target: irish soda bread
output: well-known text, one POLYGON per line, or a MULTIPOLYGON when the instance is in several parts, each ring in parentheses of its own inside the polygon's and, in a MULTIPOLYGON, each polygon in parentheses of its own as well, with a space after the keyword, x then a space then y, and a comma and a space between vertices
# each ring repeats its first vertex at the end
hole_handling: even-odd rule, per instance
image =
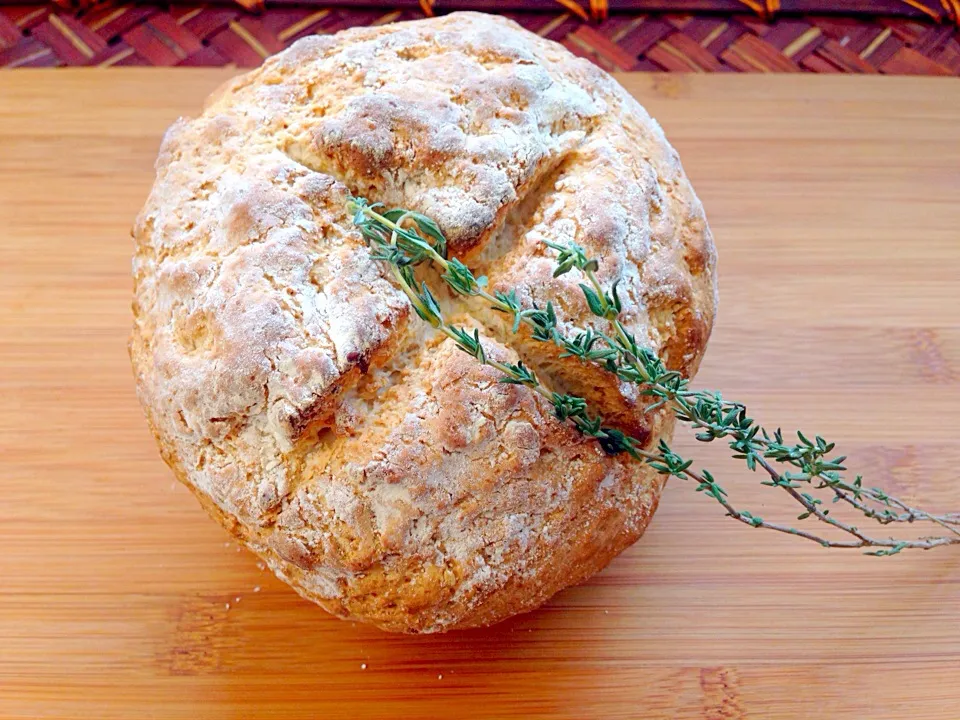
MULTIPOLYGON (((135 225, 133 361, 139 395, 166 462, 214 517, 301 594, 333 613, 401 632, 431 632, 488 624, 537 606, 562 588, 590 577, 642 534, 657 504, 662 478, 626 456, 612 457, 554 417, 550 406, 526 388, 496 383, 498 376, 421 323, 353 227, 345 209, 348 193, 426 213, 441 223, 453 254, 488 276, 493 289, 515 288, 526 306, 552 299, 566 323, 597 326, 578 288, 578 271, 553 279, 554 256, 543 240, 576 241, 601 260, 600 282, 619 279, 626 323, 673 367, 693 375, 704 351, 715 313, 715 251, 702 209, 660 127, 610 76, 559 46, 494 16, 460 13, 436 19, 308 37, 213 94, 199 118, 175 122, 162 142, 154 187, 135 225)), ((604 371, 549 352, 548 346, 510 335, 501 317, 483 306, 446 297, 446 312, 482 332, 490 356, 524 360, 552 387, 584 395, 608 421, 654 442, 672 432, 670 417, 642 413, 645 399, 604 371)))

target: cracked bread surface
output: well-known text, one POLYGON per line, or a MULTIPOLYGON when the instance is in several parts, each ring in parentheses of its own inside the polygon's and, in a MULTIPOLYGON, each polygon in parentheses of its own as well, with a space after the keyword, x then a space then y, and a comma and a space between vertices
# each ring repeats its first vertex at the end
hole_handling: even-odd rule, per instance
MULTIPOLYGON (((134 228, 134 324, 130 346, 138 393, 165 460, 214 517, 304 596, 337 615, 404 632, 431 632, 488 624, 539 605, 559 590, 593 575, 641 535, 656 507, 662 479, 647 467, 624 456, 612 457, 554 416, 548 403, 527 388, 497 383, 498 372, 479 364, 419 321, 352 225, 344 206, 350 193, 432 215, 450 239, 450 252, 489 276, 492 289, 515 290, 524 306, 554 300, 563 327, 608 328, 586 308, 576 271, 553 279, 554 255, 542 241, 575 241, 600 260, 599 279, 606 287, 619 278, 625 325, 676 369, 692 377, 703 355, 716 309, 715 251, 703 210, 659 126, 612 78, 589 63, 499 17, 456 12, 445 17, 306 38, 215 92, 199 117, 174 123, 160 147, 155 184, 134 228)), ((488 356, 526 362, 554 389, 580 394, 610 422, 654 444, 672 432, 671 416, 643 413, 644 397, 602 369, 560 357, 554 348, 508 331, 503 317, 478 303, 443 296, 449 318, 481 330, 488 356)))

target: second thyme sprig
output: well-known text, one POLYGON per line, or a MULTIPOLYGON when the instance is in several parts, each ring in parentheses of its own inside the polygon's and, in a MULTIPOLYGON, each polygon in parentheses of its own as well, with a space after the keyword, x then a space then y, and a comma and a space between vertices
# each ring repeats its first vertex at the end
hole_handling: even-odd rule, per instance
POLYGON ((893 555, 905 549, 925 549, 960 542, 960 514, 937 515, 912 507, 877 488, 863 487, 861 476, 850 482, 842 476, 844 457, 828 457, 835 445, 817 436, 813 442, 798 431, 799 443, 786 444, 780 430, 770 433, 747 416, 745 406, 724 400, 719 393, 691 391, 684 376, 668 369, 657 355, 639 343, 620 321, 622 306, 616 282, 607 293, 596 278, 599 263, 576 244, 545 243, 557 253, 555 277, 577 269, 588 282, 579 284, 591 313, 612 324, 612 336, 586 327, 567 336, 561 332, 552 302, 544 308, 522 308, 514 291, 488 293, 486 278, 477 278, 461 261, 447 258, 447 242, 435 221, 421 214, 403 209, 385 210, 360 198, 349 200, 356 225, 374 249, 373 257, 386 262, 420 317, 451 338, 459 349, 502 372, 504 382, 526 385, 550 401, 558 418, 572 422, 585 434, 597 438, 604 450, 612 454, 623 452, 646 462, 661 473, 697 481, 697 490, 715 499, 732 518, 756 528, 762 527, 808 539, 828 547, 875 548, 870 555, 893 555), (584 398, 552 392, 525 365, 496 362, 485 355, 478 333, 446 324, 438 304, 427 286, 416 279, 413 268, 424 262, 440 269, 440 278, 458 295, 480 297, 513 318, 512 332, 518 332, 521 323, 530 328, 532 339, 557 345, 564 356, 598 364, 627 382, 636 383, 651 401, 648 412, 666 404, 680 420, 697 429, 697 439, 707 443, 725 437, 733 453, 752 471, 761 468, 769 478, 761 484, 782 489, 803 507, 799 521, 812 517, 847 534, 848 540, 837 540, 786 525, 772 523, 749 511, 736 509, 728 500, 726 492, 708 471, 693 472, 692 462, 676 455, 662 439, 655 452, 644 451, 637 440, 616 429, 604 426, 600 417, 590 415, 584 398), (843 501, 880 524, 926 521, 944 528, 948 535, 907 540, 870 537, 855 526, 832 517, 821 499, 801 489, 806 485, 815 490, 830 489, 834 502, 843 501), (795 468, 780 473, 773 463, 795 468))

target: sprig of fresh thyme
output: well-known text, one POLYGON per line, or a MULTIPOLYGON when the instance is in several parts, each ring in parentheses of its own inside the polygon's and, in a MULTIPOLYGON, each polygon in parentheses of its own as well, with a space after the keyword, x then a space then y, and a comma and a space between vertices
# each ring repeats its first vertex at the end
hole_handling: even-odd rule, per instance
POLYGON ((845 456, 830 456, 835 446, 818 436, 812 441, 798 431, 798 443, 787 443, 779 429, 771 433, 747 416, 744 405, 725 400, 720 393, 690 390, 686 377, 669 369, 653 351, 641 345, 619 320, 623 307, 616 282, 607 292, 597 280, 598 263, 576 244, 545 243, 557 252, 555 277, 577 269, 587 282, 579 284, 591 313, 608 322, 614 331, 609 334, 588 328, 562 333, 554 306, 523 308, 514 291, 489 293, 485 277, 477 277, 459 260, 447 257, 447 242, 437 223, 422 214, 402 209, 387 210, 356 197, 348 203, 354 222, 373 249, 373 258, 386 262, 419 316, 454 341, 459 349, 501 372, 503 382, 525 385, 550 401, 559 420, 572 422, 582 433, 596 438, 609 454, 625 452, 666 475, 696 481, 696 490, 716 499, 730 517, 756 528, 765 528, 811 540, 829 548, 874 548, 869 555, 894 555, 905 549, 926 549, 949 544, 960 544, 960 514, 936 515, 909 505, 878 488, 864 487, 860 476, 851 482, 843 476, 845 456), (651 398, 647 413, 665 405, 682 421, 697 429, 696 438, 706 443, 725 438, 735 458, 743 460, 750 471, 762 470, 767 478, 761 484, 783 490, 804 508, 797 520, 813 518, 846 534, 847 538, 839 540, 767 520, 747 510, 736 509, 709 470, 693 471, 692 460, 681 458, 662 439, 655 450, 644 449, 639 440, 603 423, 601 416, 591 415, 585 399, 549 390, 522 361, 515 364, 496 361, 486 355, 478 332, 448 324, 430 288, 416 279, 413 267, 425 263, 435 266, 446 285, 458 295, 483 298, 494 309, 512 316, 514 334, 524 325, 534 340, 555 344, 564 356, 595 363, 623 380, 638 385, 643 395, 651 398), (834 517, 824 503, 809 490, 829 490, 834 502, 844 502, 879 524, 926 522, 940 526, 947 534, 907 540, 870 536, 857 527, 834 517))

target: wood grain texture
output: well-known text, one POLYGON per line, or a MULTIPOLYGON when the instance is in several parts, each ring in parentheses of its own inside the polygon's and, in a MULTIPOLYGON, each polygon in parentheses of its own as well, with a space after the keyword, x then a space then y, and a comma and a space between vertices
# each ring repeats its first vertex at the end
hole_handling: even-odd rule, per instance
MULTIPOLYGON (((646 537, 588 585, 567 591, 539 611, 489 629, 435 637, 396 637, 334 619, 300 598, 236 548, 162 465, 135 400, 125 346, 130 316, 129 227, 148 189, 161 132, 179 114, 193 112, 228 71, 74 71, 0 74, 0 571, 0 718, 78 717, 577 718, 840 718, 957 720, 960 703, 960 551, 949 549, 882 560, 817 547, 737 525, 689 488, 673 481, 646 537)), ((623 76, 624 82, 664 124, 707 208, 720 251, 721 313, 697 386, 722 388, 769 423, 810 428, 837 441, 869 478, 933 509, 960 509, 956 407, 960 401, 960 134, 960 86, 952 81, 880 78, 623 76)), ((768 516, 796 513, 715 451, 697 455, 720 471, 742 505, 768 516)))

